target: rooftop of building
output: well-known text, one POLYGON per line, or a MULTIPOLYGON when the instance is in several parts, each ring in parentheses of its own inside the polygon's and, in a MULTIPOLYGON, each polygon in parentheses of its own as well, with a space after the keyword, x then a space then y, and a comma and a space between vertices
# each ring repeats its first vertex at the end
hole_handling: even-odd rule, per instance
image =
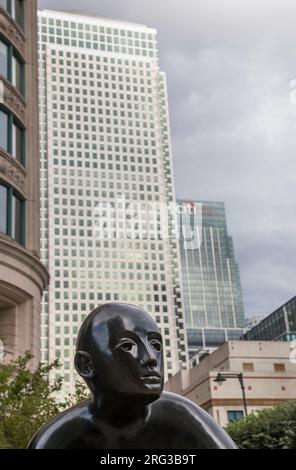
POLYGON ((252 315, 245 318, 245 323, 244 325, 245 327, 252 324, 254 325, 257 324, 263 320, 266 316, 266 314, 254 314, 256 315, 252 315))
MULTIPOLYGON (((285 306, 286 307, 294 304, 295 306, 296 307, 296 296, 294 296, 286 302, 271 313, 265 316, 255 325, 247 332, 246 333, 246 338, 248 338, 250 333, 251 335, 253 331, 257 331, 264 326, 269 324, 272 319, 274 315, 280 312, 283 314, 285 306)), ((295 309, 295 314, 296 312, 296 308, 295 309)), ((252 318, 251 316, 250 319, 252 318)))
POLYGON ((197 199, 191 199, 181 198, 177 198, 177 202, 179 203, 183 203, 194 204, 194 203, 207 205, 210 206, 217 206, 224 207, 225 205, 225 203, 221 201, 209 201, 197 199))
POLYGON ((295 371, 296 365, 290 361, 290 356, 291 350, 289 342, 273 341, 241 341, 230 341, 225 343, 210 354, 205 356, 197 365, 189 369, 182 369, 167 382, 166 389, 171 390, 171 386, 175 386, 179 387, 183 390, 210 374, 217 374, 218 371, 226 371, 242 372, 242 363, 252 363, 255 365, 253 375, 257 374, 262 375, 264 371, 269 374, 274 363, 285 363, 287 372, 295 371))
POLYGON ((130 22, 130 21, 123 19, 114 18, 101 15, 91 12, 72 9, 62 10, 55 10, 43 9, 38 11, 39 15, 59 17, 72 17, 72 19, 76 18, 77 20, 84 21, 88 20, 95 23, 102 22, 119 26, 119 25, 132 28, 137 29, 148 31, 152 33, 157 33, 156 29, 147 26, 139 23, 130 22))
MULTIPOLYGON (((286 306, 290 304, 295 302, 296 300, 296 296, 294 296, 291 298, 286 302, 276 309, 271 313, 268 316, 268 317, 275 313, 286 306)), ((265 319, 267 318, 266 316, 265 319)))

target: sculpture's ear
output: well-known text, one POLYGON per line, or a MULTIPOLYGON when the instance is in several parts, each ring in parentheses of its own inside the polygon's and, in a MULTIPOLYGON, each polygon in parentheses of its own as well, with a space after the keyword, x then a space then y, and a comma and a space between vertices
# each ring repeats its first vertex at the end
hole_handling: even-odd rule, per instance
POLYGON ((89 379, 93 378, 95 373, 94 368, 93 362, 90 354, 86 352, 82 351, 77 351, 75 355, 74 364, 75 362, 75 367, 78 373, 81 377, 85 379, 89 379))

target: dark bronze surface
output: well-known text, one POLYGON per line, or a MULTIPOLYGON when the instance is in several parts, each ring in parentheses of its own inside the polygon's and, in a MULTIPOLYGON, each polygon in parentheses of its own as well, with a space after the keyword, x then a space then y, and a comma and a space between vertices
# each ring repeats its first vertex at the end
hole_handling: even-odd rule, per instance
POLYGON ((163 392, 164 373, 163 364, 162 338, 155 322, 150 315, 141 308, 128 304, 110 303, 99 307, 89 314, 83 323, 78 336, 75 363, 76 370, 85 381, 91 392, 91 398, 63 412, 44 425, 34 437, 28 447, 34 449, 192 449, 236 448, 235 444, 222 428, 215 422, 211 416, 191 401, 173 393, 163 392))

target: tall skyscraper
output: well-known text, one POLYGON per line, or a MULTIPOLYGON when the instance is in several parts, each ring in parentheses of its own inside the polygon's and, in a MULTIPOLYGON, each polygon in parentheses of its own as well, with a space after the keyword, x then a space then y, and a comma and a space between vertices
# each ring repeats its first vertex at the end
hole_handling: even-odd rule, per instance
POLYGON ((148 310, 155 318, 163 334, 166 369, 168 375, 175 373, 180 367, 187 364, 187 340, 183 318, 179 271, 178 242, 171 237, 160 237, 162 228, 159 217, 147 219, 147 210, 157 204, 170 204, 174 199, 167 91, 165 74, 159 69, 156 30, 144 26, 108 19, 64 12, 42 11, 39 15, 39 50, 42 207, 42 257, 50 272, 51 283, 44 300, 42 337, 43 358, 50 361, 58 356, 63 366, 61 372, 67 384, 66 391, 71 389, 75 376, 73 369, 73 356, 76 336, 80 325, 86 314, 98 305, 110 301, 121 301, 138 304, 148 310), (106 235, 104 228, 116 223, 116 231, 106 235), (133 223, 137 202, 141 216, 133 223), (156 236, 150 236, 147 230, 155 231, 156 236))
POLYGON ((182 228, 180 243, 181 264, 183 284, 183 301, 190 357, 199 351, 215 348, 228 340, 240 339, 244 331, 244 312, 238 264, 235 259, 232 238, 228 235, 224 202, 208 202, 179 200, 178 204, 180 208, 182 228))
POLYGON ((34 355, 33 364, 37 364, 40 358, 40 320, 42 292, 48 283, 48 273, 40 261, 39 250, 40 241, 39 212, 39 160, 38 127, 37 10, 36 0, 25 1, 19 0, 0 0, 0 359, 8 362, 29 351, 34 355))

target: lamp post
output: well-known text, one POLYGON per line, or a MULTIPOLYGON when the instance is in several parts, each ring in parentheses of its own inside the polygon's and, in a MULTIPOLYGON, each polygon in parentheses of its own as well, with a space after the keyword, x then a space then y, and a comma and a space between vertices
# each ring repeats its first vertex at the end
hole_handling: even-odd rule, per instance
POLYGON ((237 378, 239 381, 242 392, 244 410, 245 414, 245 416, 248 416, 247 409, 244 380, 243 375, 242 373, 232 373, 222 372, 218 372, 217 377, 213 380, 218 383, 221 384, 228 378, 237 378))

